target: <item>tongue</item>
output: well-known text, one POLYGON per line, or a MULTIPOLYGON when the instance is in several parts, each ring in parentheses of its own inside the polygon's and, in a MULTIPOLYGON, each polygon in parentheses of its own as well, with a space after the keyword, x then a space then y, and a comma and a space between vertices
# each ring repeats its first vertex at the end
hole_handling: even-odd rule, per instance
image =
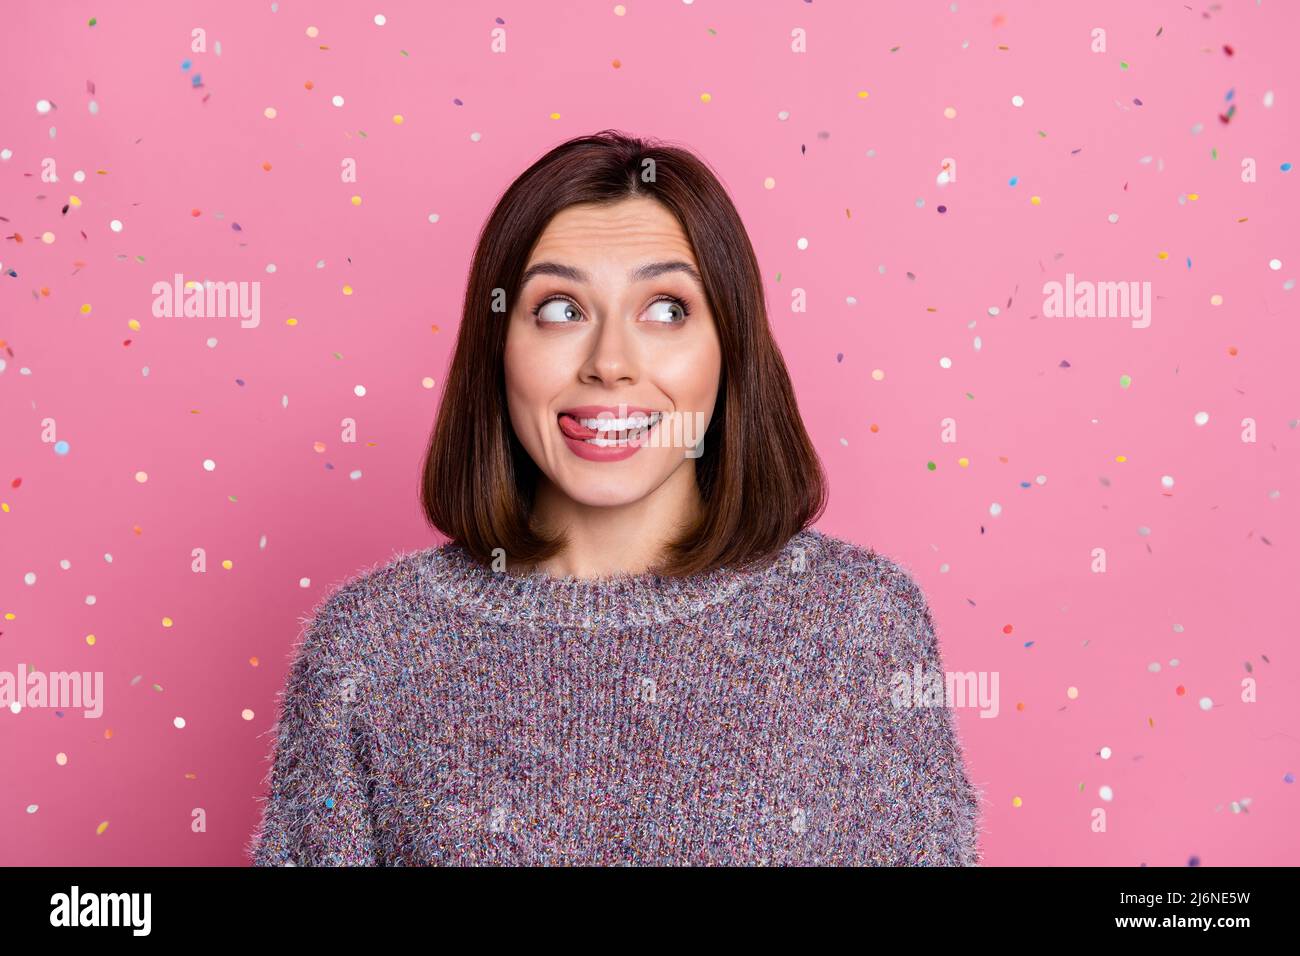
POLYGON ((570 415, 562 414, 558 419, 561 430, 568 437, 581 440, 595 437, 599 434, 596 430, 585 427, 570 415))

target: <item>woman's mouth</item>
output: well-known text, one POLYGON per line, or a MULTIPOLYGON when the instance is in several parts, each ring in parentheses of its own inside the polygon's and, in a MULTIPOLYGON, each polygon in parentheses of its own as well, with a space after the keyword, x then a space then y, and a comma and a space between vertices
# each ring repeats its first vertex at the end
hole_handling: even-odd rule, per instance
POLYGON ((663 417, 663 412, 632 412, 623 417, 581 417, 565 412, 559 413, 558 420, 560 429, 567 438, 598 448, 614 448, 639 447, 641 441, 663 417))

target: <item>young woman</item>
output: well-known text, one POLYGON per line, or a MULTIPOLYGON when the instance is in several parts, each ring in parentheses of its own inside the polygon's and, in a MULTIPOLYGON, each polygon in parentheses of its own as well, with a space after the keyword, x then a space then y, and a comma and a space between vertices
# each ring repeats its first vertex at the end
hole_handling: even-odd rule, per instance
POLYGON ((477 243, 455 352, 423 468, 422 507, 448 544, 399 556, 334 590, 317 609, 292 668, 284 698, 263 821, 250 852, 256 865, 976 864, 979 796, 968 780, 950 712, 890 693, 898 675, 943 671, 928 604, 910 575, 886 557, 810 528, 826 504, 824 478, 770 330, 757 260, 735 207, 707 165, 685 150, 606 131, 563 143, 528 168, 501 197, 477 243))

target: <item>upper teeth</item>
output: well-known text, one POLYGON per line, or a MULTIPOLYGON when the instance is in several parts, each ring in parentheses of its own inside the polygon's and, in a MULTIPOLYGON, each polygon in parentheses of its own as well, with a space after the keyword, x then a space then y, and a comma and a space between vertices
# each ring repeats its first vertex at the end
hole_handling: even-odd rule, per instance
POLYGON ((648 417, 643 414, 635 414, 626 418, 584 418, 578 420, 584 427, 598 431, 625 431, 651 427, 662 418, 662 412, 654 412, 648 417))

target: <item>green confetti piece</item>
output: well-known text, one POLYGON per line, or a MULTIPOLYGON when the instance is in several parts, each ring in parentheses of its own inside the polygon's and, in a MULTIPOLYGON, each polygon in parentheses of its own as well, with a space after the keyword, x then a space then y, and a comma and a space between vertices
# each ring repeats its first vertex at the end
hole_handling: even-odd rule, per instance
POLYGON ((1129 68, 1129 64, 1125 61, 1120 61, 1120 65, 1121 69, 1126 70, 1129 68))
POLYGON ((974 400, 974 396, 972 393, 966 392, 968 393, 965 393, 967 398, 971 400, 974 400))
POLYGON ((89 19, 88 24, 89 27, 94 27, 97 23, 97 18, 93 17, 89 19))
POLYGON ((932 472, 936 470, 938 465, 933 461, 928 461, 926 466, 928 470, 932 472))
POLYGON ((399 52, 404 56, 409 56, 409 53, 405 50, 400 50, 399 52))

